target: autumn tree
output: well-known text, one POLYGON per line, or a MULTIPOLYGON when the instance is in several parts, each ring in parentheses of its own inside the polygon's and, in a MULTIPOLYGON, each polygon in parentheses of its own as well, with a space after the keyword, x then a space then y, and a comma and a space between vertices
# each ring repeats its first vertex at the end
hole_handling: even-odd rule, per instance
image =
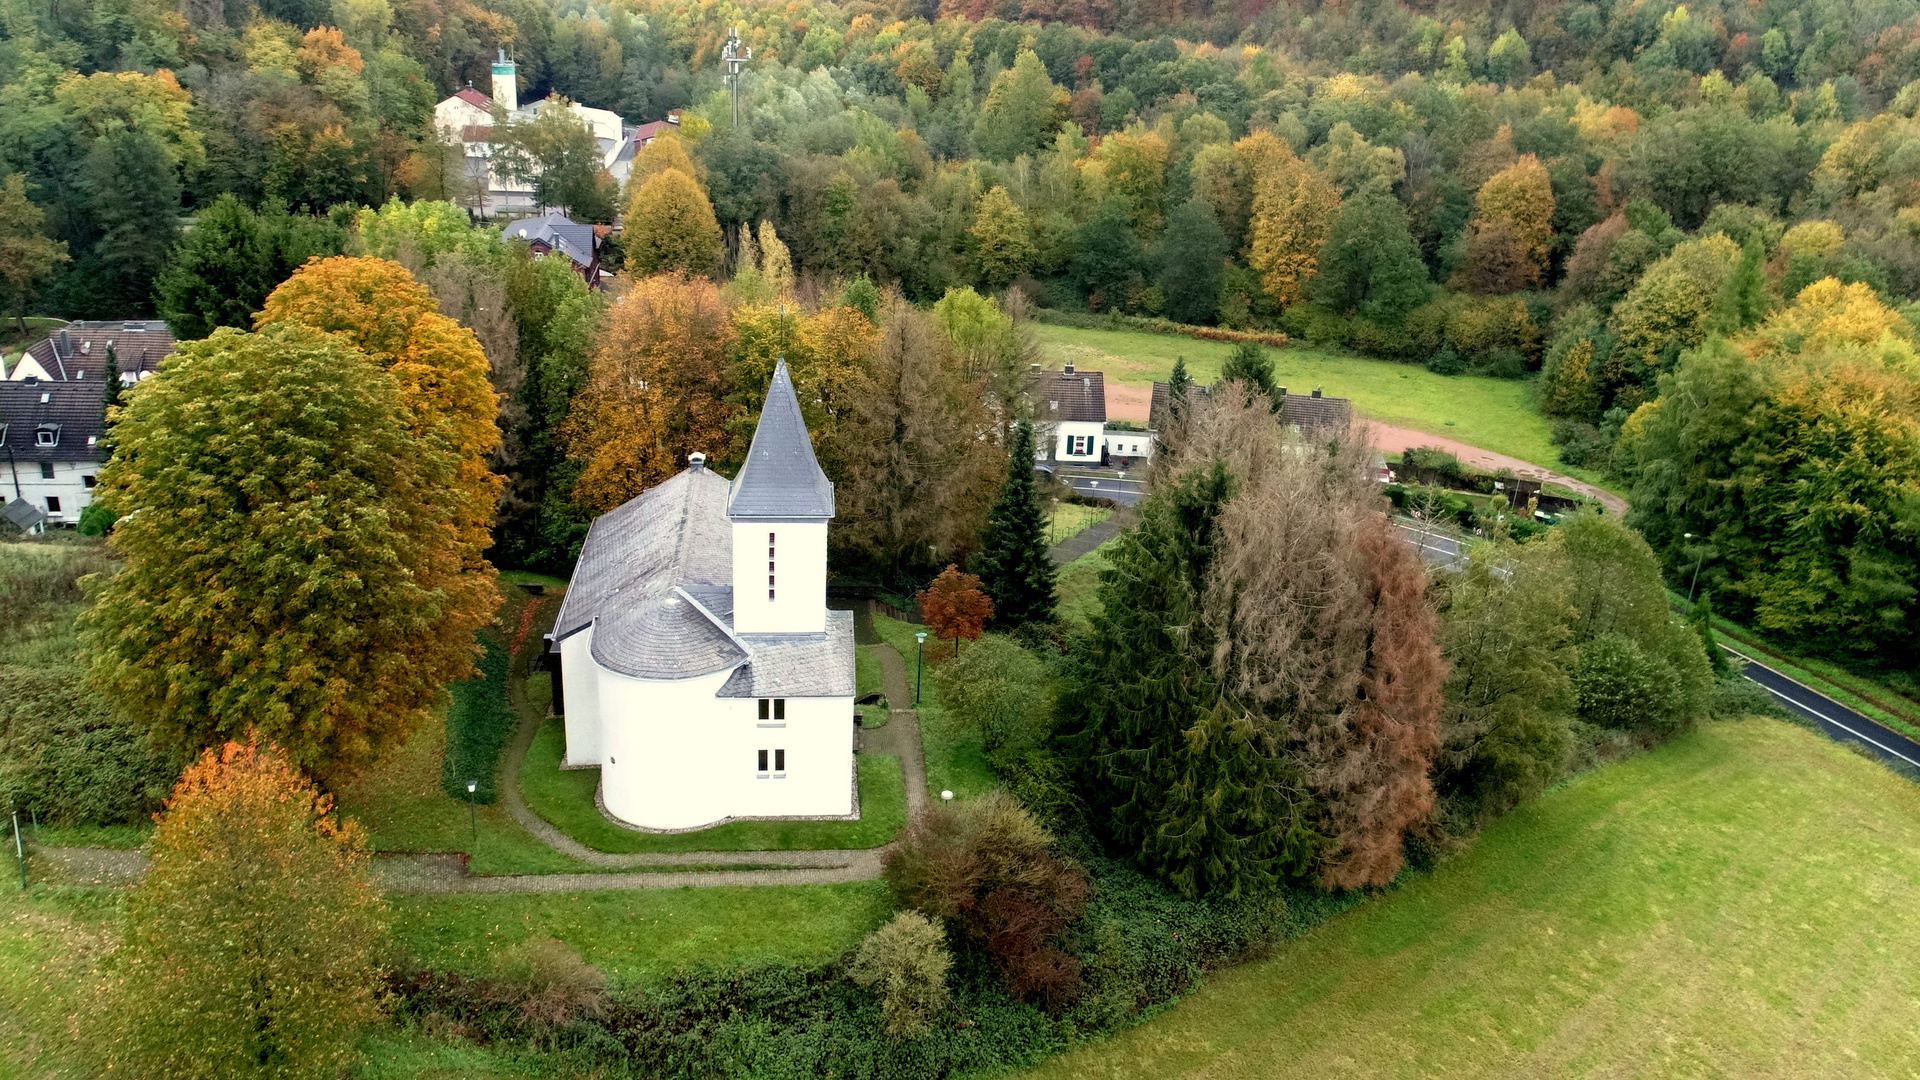
MULTIPOLYGON (((800 308, 757 304, 734 309, 731 316, 733 336, 730 351, 731 448, 742 453, 749 446, 766 391, 781 355, 786 358, 817 459, 828 478, 838 483, 846 474, 844 439, 857 405, 864 357, 879 338, 880 330, 856 307, 835 303, 810 312, 800 308)), ((713 458, 725 468, 733 464, 733 459, 722 452, 713 458)))
POLYGON ((1487 180, 1476 195, 1468 242, 1468 277, 1476 292, 1496 295, 1537 287, 1544 277, 1553 231, 1554 198, 1548 170, 1531 152, 1487 180))
POLYGON ((474 332, 438 310, 438 301, 398 263, 386 259, 341 256, 308 262, 272 292, 255 321, 261 328, 277 322, 294 322, 341 337, 395 378, 410 432, 421 443, 434 442, 455 452, 456 474, 432 496, 449 514, 423 585, 446 593, 448 607, 441 631, 460 641, 486 623, 497 603, 494 568, 484 559, 503 481, 492 469, 492 457, 501 440, 489 362, 474 332))
POLYGON ((182 347, 121 409, 114 433, 117 452, 101 473, 97 497, 120 517, 109 542, 126 557, 125 568, 102 584, 84 627, 94 681, 124 713, 144 719, 163 744, 194 750, 255 731, 278 744, 302 767, 328 777, 362 766, 406 736, 445 695, 445 685, 472 670, 472 630, 490 616, 495 601, 490 579, 452 574, 447 536, 456 531, 458 457, 441 440, 415 437, 400 381, 340 337, 292 324, 274 324, 254 335, 225 330, 182 347))
POLYGON ((978 535, 1006 463, 996 424, 945 335, 931 318, 896 296, 882 312, 882 335, 863 359, 861 380, 843 443, 848 468, 835 493, 840 514, 831 540, 842 557, 889 580, 910 579, 962 558, 976 548, 978 535))
POLYGON ((66 243, 46 236, 41 232, 45 212, 27 198, 24 174, 15 173, 0 180, 0 316, 12 311, 22 333, 26 333, 25 315, 37 286, 50 277, 55 268, 67 260, 66 243))
POLYGON ((711 205, 694 177, 678 169, 667 169, 657 173, 633 190, 626 204, 624 246, 632 272, 641 275, 676 272, 698 275, 712 272, 721 249, 721 233, 711 205))
POLYGON ((1008 452, 1007 475, 988 517, 977 564, 987 593, 993 598, 993 614, 996 628, 1012 629, 1030 623, 1049 623, 1054 615, 1056 570, 1047 548, 1045 515, 1041 506, 1034 473, 1034 433, 1030 421, 1018 421, 1008 452))
POLYGON ((1013 66, 994 78, 973 130, 973 144, 985 157, 1009 162, 1020 155, 1037 151, 1048 142, 1068 115, 1069 97, 1067 91, 1052 82, 1042 61, 1031 49, 1021 49, 1013 66))
POLYGON ((355 823, 337 819, 331 802, 276 748, 249 740, 207 750, 181 777, 152 836, 148 871, 127 898, 125 942, 107 964, 107 1010, 82 1022, 97 1032, 92 1044, 114 1074, 208 1078, 334 1077, 358 1059, 358 1037, 381 1017, 379 964, 388 911, 374 880, 366 835, 355 823))
POLYGON ((576 502, 594 513, 604 513, 686 468, 687 455, 696 451, 724 460, 732 446, 728 352, 734 333, 717 286, 705 279, 662 274, 637 281, 610 307, 599 347, 592 360, 586 386, 576 398, 561 431, 570 457, 584 466, 572 494, 576 502))
POLYGON ((974 221, 968 230, 973 258, 982 280, 989 288, 1002 289, 1025 271, 1033 257, 1031 230, 1025 214, 1012 200, 1003 186, 996 185, 982 196, 976 207, 974 221))
POLYGON ((1300 160, 1283 144, 1277 144, 1257 175, 1254 187, 1247 256, 1249 265, 1261 275, 1262 286, 1275 303, 1284 307, 1299 302, 1319 267, 1320 253, 1341 203, 1338 189, 1321 173, 1300 160))
POLYGON ((771 221, 763 219, 758 226, 758 238, 762 256, 762 270, 769 288, 775 296, 784 296, 791 290, 794 282, 794 273, 792 260, 788 246, 782 241, 771 221))
POLYGON ((950 563, 940 575, 916 596, 925 623, 938 639, 952 640, 957 650, 960 640, 977 640, 983 631, 986 621, 994 612, 994 602, 981 588, 981 579, 975 575, 961 572, 956 565, 950 563))

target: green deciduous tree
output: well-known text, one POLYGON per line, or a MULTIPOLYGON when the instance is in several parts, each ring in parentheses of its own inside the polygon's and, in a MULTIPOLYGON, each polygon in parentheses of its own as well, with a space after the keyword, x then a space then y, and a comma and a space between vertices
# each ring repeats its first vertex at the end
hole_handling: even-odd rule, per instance
POLYGON ((279 324, 253 336, 229 330, 181 347, 160 375, 143 383, 115 425, 116 454, 101 474, 99 495, 121 518, 110 541, 127 559, 125 568, 102 585, 84 627, 95 682, 122 710, 148 723, 164 745, 199 749, 253 730, 283 746, 299 765, 328 776, 366 764, 405 735, 445 696, 445 684, 471 669, 473 615, 434 583, 451 518, 457 459, 449 447, 410 434, 397 382, 339 337, 279 324))
POLYGON ((984 156, 1007 162, 1022 154, 1032 154, 1045 147, 1068 116, 1069 94, 1051 80, 1043 63, 1031 49, 1021 49, 1012 67, 995 76, 973 130, 973 144, 984 156))
POLYGON ((41 233, 45 213, 27 198, 24 174, 15 173, 0 180, 0 318, 9 313, 15 316, 22 334, 26 332, 25 316, 39 285, 50 277, 56 267, 67 261, 66 244, 41 233))
POLYGON ((1033 622, 1050 622, 1054 616, 1056 571, 1047 549, 1045 519, 1034 478, 1034 434, 1030 421, 1017 422, 1008 451, 1007 475, 987 519, 977 563, 984 586, 994 601, 993 626, 1009 630, 1033 622))
POLYGON ((96 1051, 115 1074, 201 1078, 323 1078, 337 1075, 358 1057, 358 1038, 380 1015, 378 962, 388 913, 373 878, 364 831, 335 819, 331 803, 276 748, 230 742, 207 752, 182 777, 152 838, 150 868, 128 899, 125 943, 108 964, 107 1011, 82 1023, 93 1031, 96 1051))
POLYGON ((1311 289, 1314 301, 1341 314, 1358 314, 1370 319, 1395 321, 1425 301, 1430 290, 1426 267, 1408 227, 1406 215, 1398 200, 1390 197, 1363 193, 1345 202, 1335 217, 1319 256, 1318 272, 1311 289))
POLYGON ((1214 322, 1218 314, 1221 287, 1229 248, 1228 240, 1211 209, 1203 202, 1191 201, 1177 208, 1168 218, 1166 231, 1155 253, 1159 280, 1165 296, 1165 311, 1168 317, 1180 322, 1206 324, 1214 322))
POLYGON ((984 284, 991 289, 1002 289, 1026 270, 1034 255, 1030 226, 1025 214, 1012 200, 1003 186, 996 185, 983 196, 976 208, 975 219, 968 231, 974 263, 984 284))
POLYGON ((694 178, 677 169, 668 169, 653 176, 633 191, 627 205, 624 244, 631 270, 640 275, 674 272, 705 275, 713 270, 721 249, 721 234, 710 203, 694 178))

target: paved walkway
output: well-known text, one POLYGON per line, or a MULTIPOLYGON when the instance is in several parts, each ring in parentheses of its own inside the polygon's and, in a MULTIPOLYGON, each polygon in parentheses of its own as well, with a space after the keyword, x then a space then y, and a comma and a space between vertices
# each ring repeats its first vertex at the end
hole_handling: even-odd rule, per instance
MULTIPOLYGON (((887 848, 646 853, 608 853, 589 849, 538 816, 526 804, 518 783, 519 770, 542 721, 536 710, 522 710, 527 718, 502 762, 501 804, 530 834, 570 857, 609 872, 524 875, 476 876, 467 873, 465 857, 459 853, 378 855, 374 867, 386 891, 404 894, 519 893, 841 883, 879 878, 887 848)), ((137 882, 148 861, 144 851, 127 849, 39 847, 32 854, 41 874, 66 883, 129 886, 137 882)), ((884 728, 858 734, 862 751, 897 755, 904 771, 908 817, 923 813, 929 798, 916 711, 894 707, 884 728)), ((903 658, 889 645, 875 645, 889 702, 912 700, 903 658)))
POLYGON ((1118 508, 1112 516, 1087 528, 1060 542, 1049 549, 1049 556, 1056 565, 1063 566, 1078 559, 1133 525, 1138 518, 1132 506, 1118 508))

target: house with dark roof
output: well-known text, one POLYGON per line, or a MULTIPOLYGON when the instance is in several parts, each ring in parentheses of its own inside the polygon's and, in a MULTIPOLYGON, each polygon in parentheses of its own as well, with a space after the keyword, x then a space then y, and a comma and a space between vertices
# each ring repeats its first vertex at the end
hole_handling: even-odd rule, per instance
POLYGON ((506 239, 527 241, 536 257, 544 257, 557 253, 571 261, 575 269, 589 285, 598 286, 601 280, 600 248, 603 235, 594 224, 575 222, 558 211, 543 216, 518 220, 505 227, 503 234, 506 239))
MULTIPOLYGON (((1327 435, 1345 433, 1351 425, 1353 410, 1349 399, 1324 395, 1321 388, 1316 387, 1308 394, 1291 393, 1286 387, 1280 387, 1274 396, 1282 402, 1279 412, 1280 421, 1305 435, 1327 435)), ((1169 421, 1169 383, 1154 382, 1150 404, 1149 427, 1160 429, 1169 421)), ((1187 392, 1189 401, 1203 401, 1211 395, 1211 386, 1190 382, 1187 392)))
POLYGON ((161 363, 174 351, 176 340, 165 322, 156 320, 72 321, 29 347, 0 376, 12 382, 32 378, 45 382, 96 381, 104 379, 108 350, 112 350, 119 379, 126 386, 156 374, 161 363))
POLYGON ((63 382, 47 382, 34 377, 0 383, 0 466, 7 499, 23 500, 43 512, 52 525, 77 525, 82 511, 90 504, 98 470, 104 461, 104 384, 96 378, 63 382))
POLYGON ((1029 372, 1024 388, 1035 427, 1037 461, 1076 464, 1099 464, 1103 456, 1106 415, 1104 372, 1079 370, 1070 362, 1057 370, 1041 370, 1036 364, 1029 372))
POLYGON ((593 521, 550 638, 549 658, 557 656, 565 730, 565 768, 599 768, 599 803, 615 822, 647 830, 689 830, 739 818, 857 818, 852 705, 855 692, 853 615, 826 607, 827 529, 835 510, 834 490, 817 463, 785 360, 776 368, 746 461, 733 481, 707 468, 703 454, 692 454, 686 470, 593 521))

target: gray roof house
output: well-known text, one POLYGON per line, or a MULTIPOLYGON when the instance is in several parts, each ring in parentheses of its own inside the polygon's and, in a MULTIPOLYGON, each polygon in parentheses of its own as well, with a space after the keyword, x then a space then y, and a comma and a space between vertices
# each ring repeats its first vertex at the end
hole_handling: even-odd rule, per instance
POLYGON ((29 378, 58 382, 99 380, 104 377, 108 349, 112 348, 120 380, 128 385, 155 374, 161 362, 175 350, 176 340, 165 322, 156 320, 110 321, 74 321, 32 345, 5 371, 3 378, 14 382, 29 378))
POLYGON ((745 464, 733 481, 707 467, 704 454, 690 454, 689 468, 593 521, 551 635, 550 656, 557 658, 556 709, 565 715, 568 767, 600 767, 603 809, 616 821, 644 828, 687 828, 738 817, 847 816, 852 812, 851 704, 855 691, 852 613, 826 609, 826 533, 835 510, 833 486, 817 463, 785 361, 776 368, 745 464))
MULTIPOLYGON (((1295 394, 1282 386, 1275 395, 1283 401, 1279 414, 1282 423, 1297 427, 1303 434, 1345 432, 1351 424, 1353 413, 1350 399, 1325 396, 1319 387, 1306 394, 1295 394)), ((1151 397, 1149 427, 1161 429, 1168 421, 1169 384, 1163 381, 1154 382, 1151 397)), ((1204 400, 1211 394, 1212 386, 1191 382, 1188 387, 1188 401, 1204 400)))
POLYGON ((104 383, 96 378, 70 382, 47 382, 31 377, 22 380, 0 382, 0 483, 8 497, 25 500, 42 510, 53 524, 74 525, 91 500, 95 478, 105 458, 104 383))

